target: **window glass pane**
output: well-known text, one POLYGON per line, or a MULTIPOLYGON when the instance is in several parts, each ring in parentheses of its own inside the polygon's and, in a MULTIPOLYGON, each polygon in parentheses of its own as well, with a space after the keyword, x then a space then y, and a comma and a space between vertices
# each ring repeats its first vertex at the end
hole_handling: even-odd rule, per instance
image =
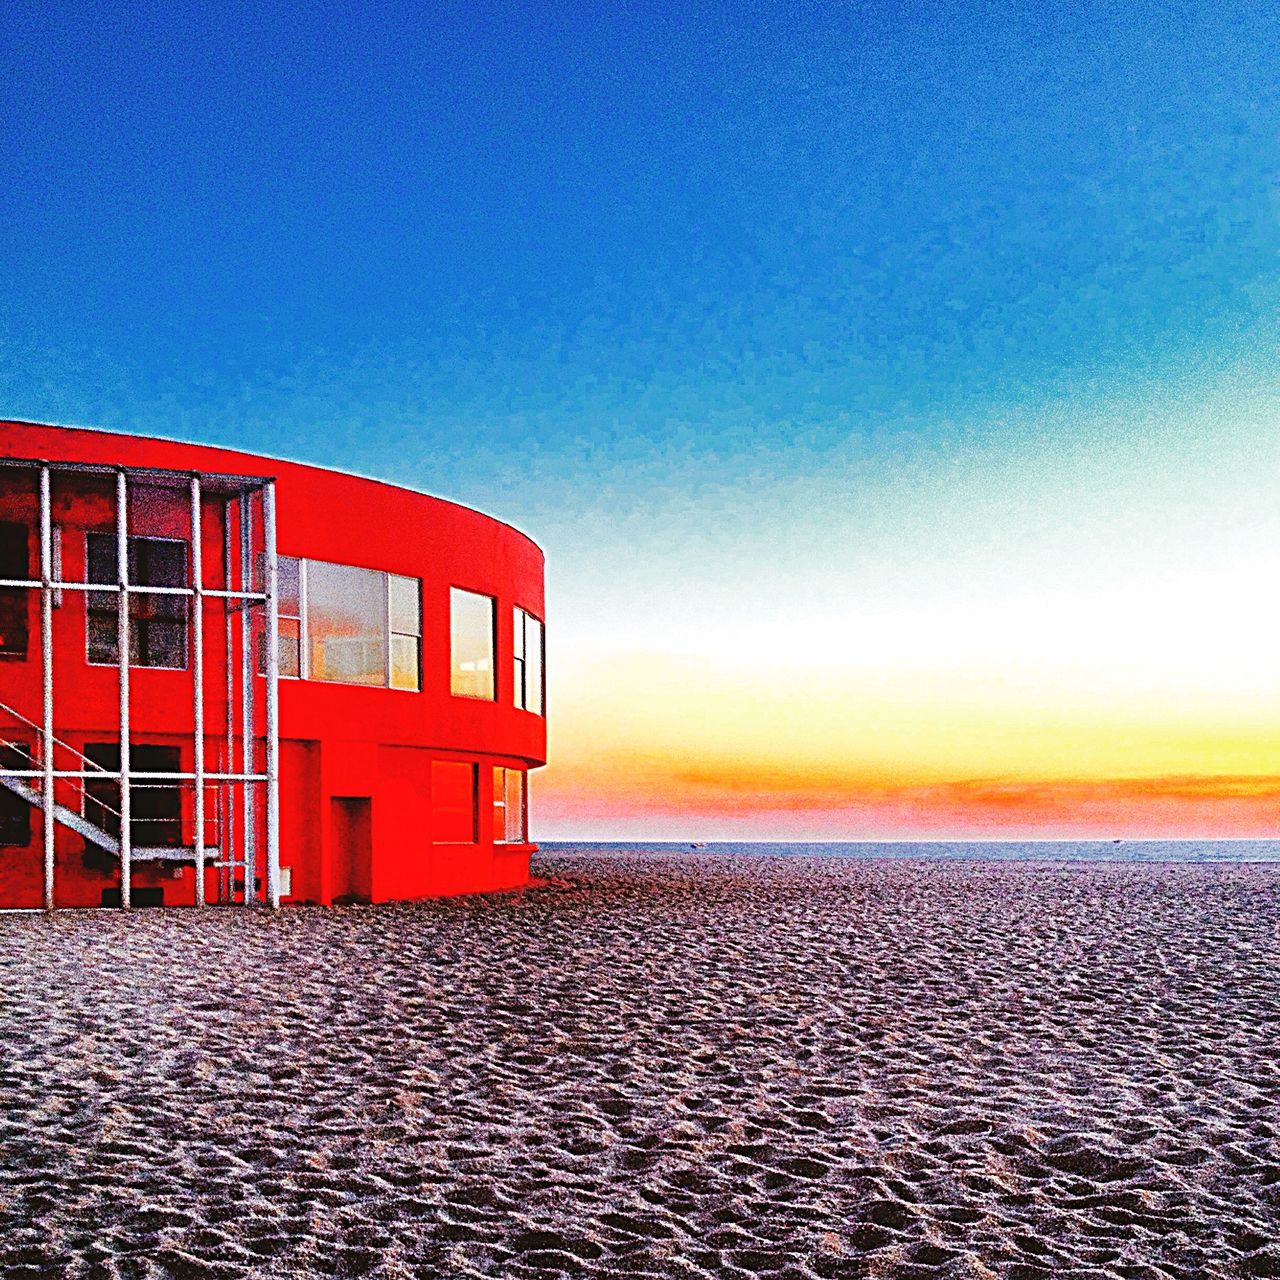
MULTIPOLYGON (((143 667, 181 669, 187 666, 187 622, 189 603, 187 596, 144 594, 130 596, 131 635, 130 639, 131 663, 143 667)), ((181 541, 142 537, 129 538, 130 580, 138 585, 172 587, 188 586, 187 563, 187 544, 181 541)))
MULTIPOLYGON (((131 786, 131 838, 135 845, 173 847, 182 844, 182 809, 180 784, 176 782, 134 782, 131 786)), ((84 783, 84 816, 95 825, 113 835, 119 836, 121 799, 119 780, 92 777, 84 783)), ((181 769, 179 748, 133 743, 130 752, 130 772, 177 772, 181 769)), ((119 771, 121 762, 118 743, 88 744, 84 753, 95 764, 107 770, 119 771)))
POLYGON ((117 557, 115 535, 106 533, 88 533, 87 538, 87 574, 86 581, 97 583, 109 583, 113 584, 117 581, 116 564, 117 557))
POLYGON ((277 585, 278 613, 283 616, 300 617, 300 582, 299 561, 296 557, 278 556, 277 585))
MULTIPOLYGON (((138 585, 176 587, 187 585, 187 546, 185 542, 132 536, 129 540, 130 580, 138 585)), ((179 600, 184 597, 172 597, 179 600)))
MULTIPOLYGON (((0 786, 0 845, 24 847, 31 842, 31 821, 32 807, 25 799, 0 786)), ((32 768, 32 752, 29 745, 21 743, 0 743, 0 769, 27 770, 32 768)), ((39 786, 39 780, 27 778, 24 782, 29 786, 39 786)))
MULTIPOLYGON (((153 618, 138 620, 133 624, 130 639, 131 661, 134 665, 156 668, 185 669, 186 664, 186 651, 187 631, 185 621, 177 622, 153 618)), ((183 598, 177 598, 184 604, 183 598)))
MULTIPOLYGON (((101 664, 113 664, 117 662, 116 597, 114 593, 87 592, 86 597, 88 641, 88 662, 101 664)), ((86 547, 86 582, 111 583, 116 581, 116 551, 114 534, 88 533, 86 547)))
POLYGON ((454 587, 451 591, 451 692, 456 695, 488 699, 494 699, 494 602, 492 598, 454 587))
POLYGON ((528 710, 539 715, 543 714, 543 694, 544 634, 543 623, 529 615, 528 620, 526 645, 527 649, 525 680, 526 696, 525 705, 528 710))
POLYGON ((385 685, 385 594, 384 575, 377 571, 316 561, 307 561, 309 673, 311 679, 367 685, 385 685))
MULTIPOLYGON (((130 595, 130 666, 183 669, 187 666, 187 645, 189 598, 182 595, 138 593, 130 595)), ((130 583, 145 586, 183 587, 189 585, 187 569, 187 545, 184 541, 137 536, 128 538, 130 583)), ((111 665, 117 662, 117 596, 115 592, 91 592, 87 594, 88 661, 111 665)), ((115 583, 117 576, 117 549, 115 533, 92 532, 87 535, 87 582, 115 583)))
POLYGON ((278 621, 279 630, 278 653, 279 676, 297 678, 300 674, 300 621, 296 618, 281 617, 278 621))
MULTIPOLYGON (((0 656, 12 658, 26 658, 29 643, 28 588, 6 588, 0 590, 0 656)), ((16 579, 29 579, 28 527, 16 522, 1 522, 0 527, 0 577, 16 579)))
POLYGON ((447 761, 433 761, 431 772, 432 802, 432 838, 434 843, 475 843, 477 839, 476 804, 476 765, 468 763, 447 761))
POLYGON ((495 843, 500 843, 506 841, 506 805, 505 776, 507 771, 501 767, 494 767, 493 772, 493 821, 492 838, 495 843))
POLYGON ((0 659, 25 659, 28 654, 30 631, 28 615, 28 606, 25 589, 16 588, 0 590, 0 659))
POLYGON ((90 611, 87 617, 88 643, 88 661, 97 664, 115 664, 117 660, 117 625, 114 611, 90 611))
POLYGON ((507 842, 524 843, 527 837, 526 833, 525 772, 517 769, 506 769, 506 798, 505 807, 506 827, 505 838, 507 842))
POLYGON ((388 573, 389 614, 391 630, 396 633, 421 636, 420 607, 420 580, 388 573))
POLYGON ((516 658, 523 659, 525 651, 525 640, 524 636, 526 615, 524 611, 517 607, 514 611, 513 642, 513 653, 516 658))
POLYGON ((5 521, 0 523, 0 578, 29 579, 29 536, 27 526, 21 523, 5 521))
POLYGON ((396 635, 391 636, 391 687, 399 689, 418 690, 420 686, 420 641, 417 636, 396 635))
MULTIPOLYGON (((174 847, 182 844, 182 793, 177 782, 134 782, 131 787, 131 831, 135 843, 144 846, 174 847)), ((180 750, 176 747, 133 744, 130 754, 131 771, 150 772, 177 772, 181 769, 180 750)))

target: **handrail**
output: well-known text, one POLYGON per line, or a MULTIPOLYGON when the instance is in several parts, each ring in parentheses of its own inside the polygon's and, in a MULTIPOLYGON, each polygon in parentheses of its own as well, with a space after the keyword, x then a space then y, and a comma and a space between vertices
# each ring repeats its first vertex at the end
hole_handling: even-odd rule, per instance
MULTIPOLYGON (((99 798, 95 796, 92 798, 94 803, 107 812, 122 820, 122 816, 120 812, 99 798)), ((16 751, 26 749, 26 744, 18 743, 0 737, 0 746, 16 751)), ((4 776, 19 776, 6 770, 0 770, 0 774, 4 776)), ((84 779, 80 779, 82 794, 84 779)))
MULTIPOLYGON (((61 747, 92 767, 104 773, 112 772, 104 767, 61 739, 51 735, 51 740, 54 745, 61 747)), ((43 741, 44 733, 43 727, 8 705, 0 701, 0 712, 6 712, 38 733, 43 741)))
MULTIPOLYGON (((69 752, 93 768, 113 780, 118 776, 114 771, 109 770, 61 739, 53 736, 51 742, 69 752)), ((35 731, 43 742, 44 731, 41 726, 6 704, 0 701, 0 712, 6 712, 35 731)), ((212 821, 215 840, 220 838, 222 817, 220 787, 214 787, 215 794, 212 821)), ((98 796, 91 796, 92 801, 97 807, 123 821, 123 814, 98 796)), ((0 736, 0 746, 15 750, 28 748, 26 743, 17 743, 0 736)), ((162 784, 134 783, 135 787, 145 788, 162 784)), ((134 817, 132 823, 160 820, 134 817)), ((91 779, 79 778, 81 792, 85 791, 83 784, 91 779)), ((10 771, 0 770, 6 777, 10 771)))

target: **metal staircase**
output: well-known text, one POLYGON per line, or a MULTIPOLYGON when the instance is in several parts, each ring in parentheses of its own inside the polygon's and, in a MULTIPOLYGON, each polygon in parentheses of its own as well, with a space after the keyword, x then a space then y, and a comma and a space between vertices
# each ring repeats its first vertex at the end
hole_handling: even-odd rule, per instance
MULTIPOLYGON (((119 857, 121 853, 121 840, 86 817, 80 810, 58 800, 55 795, 53 810, 56 821, 111 855, 119 857)), ((34 767, 29 770, 0 770, 0 785, 38 810, 43 810, 44 800, 38 782, 43 775, 43 769, 34 767)), ((193 845, 149 845, 131 844, 130 861, 196 862, 197 852, 193 845)), ((82 771, 101 774, 104 781, 116 781, 118 776, 100 765, 61 739, 53 737, 54 746, 74 756, 84 767, 82 771)), ((33 730, 39 743, 40 726, 5 703, 0 702, 0 714, 14 719, 33 730)), ((0 748, 12 755, 26 755, 30 749, 28 745, 0 737, 0 748)), ((123 820, 120 812, 100 797, 92 796, 92 804, 105 814, 113 815, 118 826, 123 820)), ((82 777, 71 778, 55 774, 55 783, 80 782, 75 789, 76 797, 83 806, 85 794, 82 777)), ((217 860, 221 851, 216 841, 202 845, 205 858, 217 860)), ((216 810, 213 816, 216 827, 220 825, 220 815, 216 810)), ((145 819, 134 818, 134 826, 145 819)), ((219 866, 219 862, 211 860, 210 865, 219 866)))

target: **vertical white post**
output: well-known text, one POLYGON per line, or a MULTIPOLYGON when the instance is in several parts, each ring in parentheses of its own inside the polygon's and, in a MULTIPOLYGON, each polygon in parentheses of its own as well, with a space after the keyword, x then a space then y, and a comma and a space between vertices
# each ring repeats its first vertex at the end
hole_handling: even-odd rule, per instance
POLYGON ((55 824, 54 817, 53 654, 52 636, 53 570, 50 468, 43 464, 39 476, 39 517, 40 523, 42 698, 43 706, 41 743, 44 874, 44 903, 47 910, 54 908, 55 824))
POLYGON ((205 784, 204 689, 203 592, 201 486, 199 476, 193 475, 190 482, 192 579, 193 592, 192 605, 193 687, 194 691, 193 724, 194 749, 193 760, 194 786, 194 841, 195 901, 197 906, 205 906, 205 784))
MULTIPOLYGON (((222 800, 220 833, 222 846, 219 882, 221 901, 229 903, 233 900, 234 866, 236 852, 235 831, 235 818, 232 807, 233 787, 224 781, 220 789, 222 800)), ((226 743, 225 772, 234 772, 234 708, 233 615, 234 601, 228 596, 223 599, 225 624, 226 697, 226 743)), ((223 501, 223 561, 225 572, 225 588, 228 593, 234 590, 231 523, 232 517, 232 504, 229 498, 223 501)))
MULTIPOLYGON (((251 601, 242 598, 239 602, 241 622, 242 770, 245 775, 256 773, 254 721, 254 667, 252 624, 253 610, 251 601)), ((256 785, 245 780, 241 785, 243 812, 244 900, 247 905, 256 903, 256 785)), ((253 529, 251 493, 242 489, 239 500, 240 518, 240 568, 241 592, 253 592, 253 529)))
POLYGON ((117 562, 117 635, 119 680, 120 766, 120 828, 121 904, 123 908, 131 907, 131 811, 130 738, 130 628, 128 583, 127 481, 124 469, 116 472, 117 562))
POLYGON ((278 559, 276 537, 276 494, 274 481, 268 481, 263 488, 263 521, 264 525, 265 593, 265 751, 267 898, 270 908, 278 908, 280 904, 279 848, 279 798, 278 663, 279 645, 278 609, 278 559))

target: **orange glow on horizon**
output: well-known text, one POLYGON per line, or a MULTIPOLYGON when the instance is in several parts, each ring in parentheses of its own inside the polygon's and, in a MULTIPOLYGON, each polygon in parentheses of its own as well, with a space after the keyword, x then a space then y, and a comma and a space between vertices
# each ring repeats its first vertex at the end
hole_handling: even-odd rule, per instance
POLYGON ((1271 837, 1280 823, 1280 697, 1162 697, 1158 691, 1049 687, 1035 696, 967 672, 832 672, 824 688, 795 690, 779 679, 747 679, 698 659, 650 654, 586 664, 571 694, 553 706, 556 741, 549 765, 534 783, 535 826, 549 839, 566 830, 639 838, 814 839, 1271 837), (649 691, 643 700, 634 696, 637 682, 649 691))

